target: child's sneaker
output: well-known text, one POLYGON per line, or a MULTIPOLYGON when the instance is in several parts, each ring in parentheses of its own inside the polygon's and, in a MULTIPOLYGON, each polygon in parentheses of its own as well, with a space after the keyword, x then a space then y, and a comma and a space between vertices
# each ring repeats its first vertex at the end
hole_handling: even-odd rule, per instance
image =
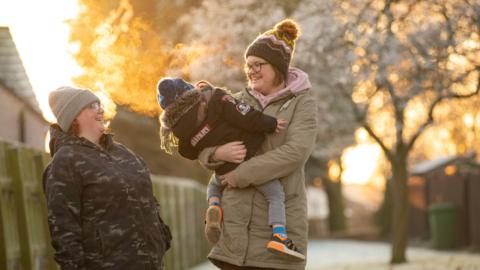
POLYGON ((283 237, 279 234, 273 234, 271 241, 269 241, 267 245, 267 249, 272 252, 283 255, 287 255, 293 258, 300 260, 305 260, 305 256, 298 251, 292 240, 289 239, 285 237, 283 237))
POLYGON ((205 234, 206 238, 210 243, 215 244, 217 243, 220 237, 221 233, 222 211, 221 207, 217 205, 211 205, 207 208, 206 213, 206 219, 205 234))

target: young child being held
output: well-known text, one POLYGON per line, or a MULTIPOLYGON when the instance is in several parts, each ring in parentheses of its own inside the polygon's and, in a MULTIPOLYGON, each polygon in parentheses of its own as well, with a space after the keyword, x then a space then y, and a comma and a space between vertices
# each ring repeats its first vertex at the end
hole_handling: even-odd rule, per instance
MULTIPOLYGON (((244 161, 256 155, 265 139, 265 133, 280 132, 285 129, 287 122, 267 115, 232 97, 227 90, 215 87, 205 81, 198 82, 195 86, 179 78, 164 78, 159 81, 157 88, 158 100, 163 111, 160 117, 161 125, 161 147, 168 153, 172 153, 173 147, 178 147, 178 151, 183 157, 193 160, 197 159, 199 154, 204 148, 216 146, 235 141, 242 141, 247 151, 244 161)), ((264 184, 255 187, 264 195, 269 205, 269 224, 272 228, 272 238, 267 244, 267 248, 271 251, 304 260, 304 255, 300 253, 286 234, 285 197, 283 186, 277 178, 264 184)), ((217 176, 223 175, 235 169, 240 164, 226 162, 215 170, 215 175, 207 186, 207 195, 209 206, 206 212, 206 225, 205 230, 206 238, 213 244, 217 243, 221 235, 222 209, 220 203, 224 187, 217 176)))

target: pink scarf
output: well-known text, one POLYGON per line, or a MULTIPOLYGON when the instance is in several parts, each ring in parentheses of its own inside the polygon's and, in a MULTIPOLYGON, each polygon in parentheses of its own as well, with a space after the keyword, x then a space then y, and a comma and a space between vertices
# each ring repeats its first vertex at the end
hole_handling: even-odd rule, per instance
POLYGON ((255 90, 251 89, 248 90, 259 102, 264 109, 271 101, 287 92, 296 93, 301 91, 311 89, 311 84, 308 77, 308 74, 297 68, 293 68, 289 68, 288 75, 287 83, 286 87, 276 92, 266 96, 255 90))

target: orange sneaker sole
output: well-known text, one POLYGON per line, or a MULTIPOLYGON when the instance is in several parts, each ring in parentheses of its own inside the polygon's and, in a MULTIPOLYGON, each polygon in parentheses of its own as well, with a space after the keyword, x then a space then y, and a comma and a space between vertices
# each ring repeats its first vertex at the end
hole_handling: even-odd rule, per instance
POLYGON ((274 241, 269 241, 267 245, 267 249, 272 252, 276 254, 282 255, 286 255, 295 259, 304 261, 305 260, 305 256, 302 254, 296 251, 288 249, 286 246, 281 243, 274 241))

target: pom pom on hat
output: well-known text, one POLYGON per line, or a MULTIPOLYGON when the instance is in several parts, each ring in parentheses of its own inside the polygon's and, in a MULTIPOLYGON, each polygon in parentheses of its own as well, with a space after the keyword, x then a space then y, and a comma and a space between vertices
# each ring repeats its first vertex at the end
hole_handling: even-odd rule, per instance
POLYGON ((273 33, 276 33, 277 37, 281 39, 287 43, 292 49, 293 52, 293 50, 295 45, 295 41, 299 38, 300 34, 301 34, 299 25, 293 20, 291 19, 285 19, 278 23, 274 26, 273 33))

